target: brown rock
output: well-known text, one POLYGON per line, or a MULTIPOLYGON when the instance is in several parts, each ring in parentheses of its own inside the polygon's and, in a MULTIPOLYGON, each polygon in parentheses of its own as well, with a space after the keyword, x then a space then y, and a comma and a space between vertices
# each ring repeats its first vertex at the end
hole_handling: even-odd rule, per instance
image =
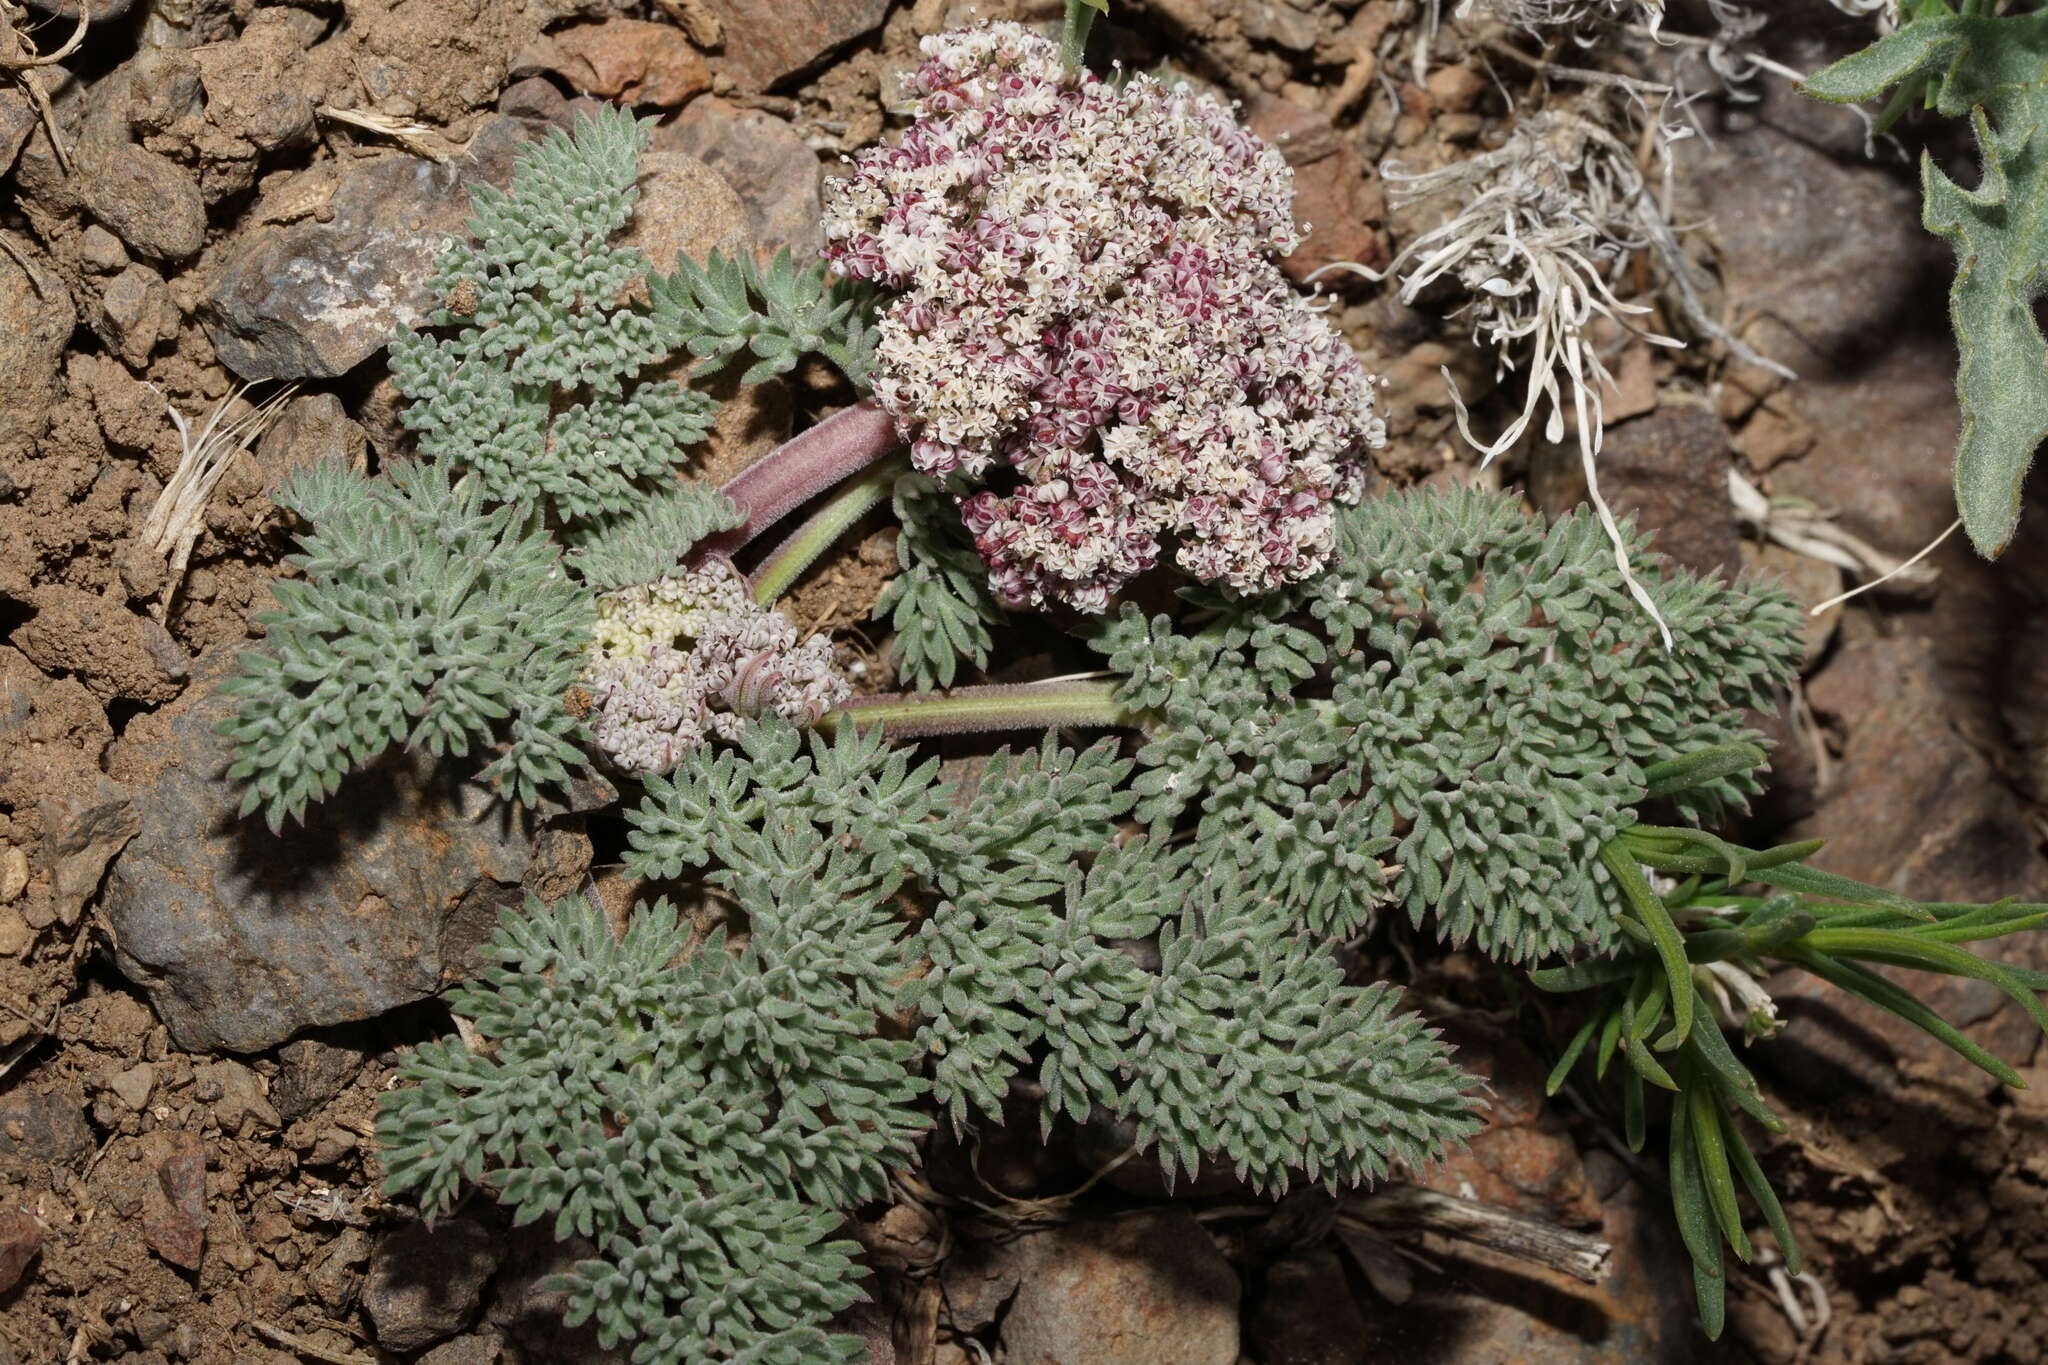
POLYGON ((1740 430, 1736 443, 1750 467, 1762 473, 1813 448, 1818 435, 1813 425, 1798 414, 1790 403, 1775 397, 1764 401, 1749 417, 1740 430))
POLYGON ((268 1100, 262 1078, 249 1068, 231 1060, 220 1060, 195 1068, 192 1095, 208 1105, 222 1131, 240 1137, 255 1128, 278 1129, 283 1121, 268 1100))
POLYGON ((133 263, 107 284, 91 323, 103 342, 129 366, 141 369, 159 340, 174 333, 180 319, 161 275, 141 263, 133 263))
POLYGON ((87 227, 77 240, 78 259, 89 269, 102 274, 112 274, 123 270, 130 262, 125 248, 118 239, 96 223, 87 227))
MULTIPOLYGON (((1828 840, 1813 862, 1824 869, 1917 897, 1940 901, 2048 900, 2048 884, 2025 811, 1978 750, 1957 732, 1951 696, 1926 642, 1910 638, 1864 640, 1842 648, 1807 689, 1813 708, 1846 730, 1840 772, 1819 811, 1785 836, 1828 840)), ((1768 984, 1789 1024, 1761 1060, 1818 1094, 1840 1094, 1852 1081, 1886 1090, 1898 1086, 1900 1068, 1937 1068, 1952 1081, 1982 1091, 1997 1084, 1918 1029, 1852 999, 1806 974, 1786 970, 1768 984)), ((1989 1050, 2017 1066, 2029 1060, 2040 1038, 2031 1020, 1986 982, 1878 967, 1989 1050)), ((1969 945, 1981 955, 2029 968, 2048 967, 2048 947, 2036 934, 1969 945)))
POLYGON ((1668 1196, 1630 1183, 1605 1204, 1600 1236, 1614 1247, 1603 1279, 1593 1286, 1492 1253, 1460 1248, 1451 1274, 1418 1279, 1416 1292, 1398 1313, 1374 1314, 1369 1320, 1368 1359, 1411 1365, 1477 1365, 1480 1361, 1526 1365, 1703 1365, 1728 1359, 1725 1352, 1707 1341, 1696 1324, 1689 1265, 1672 1225, 1668 1196))
MULTIPOLYGON (((0 958, 18 959, 26 955, 37 939, 36 932, 27 922, 19 911, 9 906, 0 906, 0 958)), ((8 850, 12 854, 18 855, 21 850, 8 850)))
POLYGON ((714 60, 714 68, 728 75, 745 90, 764 91, 791 76, 816 66, 837 48, 879 27, 888 9, 888 0, 703 0, 717 17, 725 35, 722 47, 714 60))
MULTIPOLYGON (((1376 228, 1385 218, 1385 200, 1380 184, 1362 158, 1337 132, 1327 116, 1275 96, 1258 96, 1249 109, 1246 126, 1279 147, 1295 175, 1294 219, 1310 227, 1304 242, 1280 262, 1284 271, 1298 283, 1332 262, 1354 262, 1377 270, 1388 264, 1388 252, 1376 228)), ((1333 288, 1344 281, 1331 279, 1333 288)))
POLYGON ((457 1218, 442 1221, 430 1229, 418 1222, 401 1228, 378 1241, 363 1289, 363 1305, 376 1331, 379 1345, 396 1352, 413 1352, 448 1338, 470 1324, 479 1310, 482 1288, 496 1270, 502 1253, 498 1238, 474 1220, 457 1218))
POLYGON ((145 1188, 142 1215, 143 1233, 148 1246, 164 1260, 188 1270, 198 1270, 205 1249, 208 1215, 205 1180, 206 1164, 204 1148, 196 1134, 181 1130, 161 1130, 145 1135, 145 1158, 153 1177, 145 1188))
POLYGON ((1234 1365, 1239 1357, 1239 1281, 1205 1230, 1185 1207, 1141 1211, 1108 1221, 1079 1222, 1022 1238, 1010 1245, 1025 1268, 1000 1330, 1012 1365, 1234 1365))
POLYGON ((84 1099, 76 1092, 68 1090, 33 1092, 18 1090, 0 1097, 0 1159, 33 1160, 61 1166, 82 1158, 94 1149, 94 1137, 86 1119, 84 1099))
POLYGON ((28 137, 38 127, 38 117, 35 107, 26 94, 17 84, 0 87, 0 176, 4 176, 14 163, 28 137))
MULTIPOLYGON (((1740 537, 1727 489, 1727 473, 1733 454, 1725 427, 1712 409, 1701 403, 1672 401, 1648 415, 1608 430, 1597 464, 1601 490, 1617 515, 1632 514, 1638 527, 1653 534, 1652 549, 1692 572, 1733 578, 1742 567, 1740 537)), ((1574 439, 1559 443, 1541 442, 1532 450, 1530 484, 1533 501, 1550 517, 1560 516, 1585 498, 1579 451, 1574 439)))
POLYGON ((1582 1226, 1598 1222, 1601 1214, 1576 1148, 1564 1124, 1546 1102, 1542 1087, 1546 1068, 1521 1041, 1462 1023, 1445 1027, 1446 1038, 1457 1046, 1458 1066, 1486 1081, 1489 1088, 1483 1127, 1462 1150, 1452 1151, 1414 1180, 1422 1186, 1569 1225, 1582 1226))
POLYGON ((1320 1247, 1286 1256, 1266 1269, 1259 1303, 1246 1322, 1247 1335, 1264 1365, 1369 1365, 1374 1358, 1369 1343, 1369 1327, 1337 1253, 1320 1247))
POLYGON ((543 0, 530 4, 507 4, 492 0, 367 0, 349 9, 345 43, 330 39, 307 54, 316 80, 367 97, 369 106, 384 114, 443 127, 467 119, 473 111, 489 107, 504 84, 512 55, 536 39, 547 20, 599 7, 590 0, 572 0, 559 6, 543 0))
MULTIPOLYGON (((1838 595, 1845 587, 1843 571, 1837 566, 1770 542, 1743 541, 1742 549, 1746 572, 1757 581, 1777 586, 1802 608, 1810 608, 1838 595)), ((1816 617, 1803 609, 1800 618, 1804 639, 1802 672, 1810 670, 1821 659, 1835 635, 1843 614, 1839 606, 1816 617)))
POLYGON ((691 102, 673 122, 654 132, 653 150, 676 150, 697 158, 716 171, 739 196, 751 227, 756 255, 765 261, 786 246, 800 265, 816 258, 823 245, 821 221, 824 165, 791 124, 766 111, 746 108, 707 95, 691 102))
POLYGON ((95 142, 80 146, 76 191, 87 209, 138 255, 178 263, 196 255, 205 243, 206 211, 198 183, 188 170, 164 156, 128 142, 95 142))
POLYGON ((127 788, 93 771, 78 772, 72 782, 46 789, 37 805, 44 831, 40 860, 52 873, 51 910, 66 927, 74 923, 85 902, 96 892, 109 861, 138 833, 141 825, 127 788))
POLYGON ((1470 113, 1493 86, 1484 70, 1477 66, 1459 63, 1437 66, 1428 75, 1425 86, 1434 107, 1442 113, 1470 113))
POLYGON ((234 41, 203 46, 192 53, 204 86, 207 120, 228 135, 245 141, 264 153, 312 142, 316 132, 314 101, 309 92, 303 51, 292 11, 284 7, 256 9, 234 41))
POLYGON ((58 277, 43 261, 39 251, 26 238, 8 232, 0 235, 0 311, 0 460, 25 454, 44 435, 59 390, 60 363, 76 319, 71 297, 58 277))
POLYGON ((659 271, 672 271, 679 255, 700 261, 714 248, 730 256, 753 246, 753 234, 746 208, 737 193, 715 170, 693 156, 674 151, 649 151, 642 160, 640 182, 641 198, 621 242, 639 249, 659 271))
POLYGON ((14 634, 14 642, 24 655, 47 672, 73 674, 102 701, 123 699, 153 704, 170 700, 182 691, 189 673, 189 660, 161 624, 131 611, 123 604, 77 588, 52 586, 38 590, 32 598, 38 614, 14 634))
POLYGON ((368 440, 363 428, 349 417, 339 398, 332 393, 304 394, 293 398, 254 448, 254 461, 262 476, 264 496, 270 496, 285 477, 297 470, 328 461, 359 469, 366 468, 368 440))
POLYGON ((29 1264, 39 1252, 43 1240, 41 1226, 31 1214, 19 1209, 0 1213, 0 1295, 6 1294, 22 1281, 29 1264))
POLYGON ((576 26, 550 35, 546 42, 553 50, 549 67, 580 92, 633 105, 677 109, 710 88, 711 80, 705 61, 674 26, 633 19, 615 18, 594 24, 576 26))
POLYGON ((18 898, 27 887, 31 873, 26 853, 21 848, 10 846, 0 849, 0 904, 10 903, 18 898))

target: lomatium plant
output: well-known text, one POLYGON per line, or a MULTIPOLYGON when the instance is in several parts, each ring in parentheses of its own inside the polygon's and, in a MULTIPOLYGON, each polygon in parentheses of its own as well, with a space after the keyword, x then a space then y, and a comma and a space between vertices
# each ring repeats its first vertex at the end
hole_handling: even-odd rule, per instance
POLYGON ((469 1027, 411 1054, 378 1124, 391 1189, 438 1213, 477 1188, 595 1251, 558 1281, 570 1315, 643 1362, 859 1360, 833 1321, 862 1291, 844 1219, 917 1162, 924 1134, 997 1122, 1029 1095, 1045 1125, 1113 1118, 1176 1179, 1220 1163, 1261 1191, 1362 1185, 1427 1163, 1478 1130, 1481 1088, 1392 984, 1356 981, 1337 950, 1390 915, 1594 1004, 1558 1069, 1621 1057, 1629 1137, 1645 1142, 1667 1089, 1673 1190, 1711 1332, 1750 1218, 1791 1236, 1741 1133, 1773 1117, 1723 1033, 1769 1013, 1759 971, 1790 962, 1909 1018, 2002 1077, 2010 1074, 1877 969, 1900 966, 1986 978, 2028 1002, 2035 984, 1956 945, 2039 923, 2038 908, 1921 905, 1806 868, 1811 845, 1745 851, 1711 832, 1760 787, 1764 756, 1744 717, 1773 703, 1801 651, 1795 611, 1774 591, 1666 572, 1627 528, 1576 514, 1545 528, 1507 494, 1413 490, 1362 500, 1364 461, 1384 437, 1369 372, 1273 264, 1294 241, 1287 167, 1216 102, 1144 77, 1106 85, 1015 24, 928 38, 902 141, 860 157, 827 209, 828 263, 652 263, 613 240, 629 219, 644 126, 609 111, 531 149, 440 264, 441 310, 392 350, 420 453, 377 478, 316 468, 280 494, 309 525, 229 724, 249 809, 282 826, 396 744, 445 755, 529 805, 592 764, 618 779, 630 869, 648 889, 621 936, 581 897, 510 912, 449 1004, 469 1027), (894 519, 900 572, 879 601, 909 693, 857 696, 828 636, 806 636, 777 602, 821 552, 870 515, 894 519), (765 379, 815 354, 840 368, 853 400, 717 489, 689 476, 714 404, 693 381, 733 363, 765 379), (1101 655, 1102 673, 1022 683, 973 682, 1014 613, 1039 610, 1101 655), (1025 731, 969 781, 946 779, 920 736, 1025 731), (1135 580, 1154 571, 1180 580, 1136 605, 1135 580))

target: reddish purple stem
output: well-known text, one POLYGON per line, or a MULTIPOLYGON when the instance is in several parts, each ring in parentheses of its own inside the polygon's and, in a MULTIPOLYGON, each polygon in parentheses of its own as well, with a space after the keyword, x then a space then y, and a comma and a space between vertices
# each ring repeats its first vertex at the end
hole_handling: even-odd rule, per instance
POLYGON ((837 413, 771 451, 728 482, 722 490, 746 515, 746 521, 738 528, 706 540, 696 555, 730 554, 742 548, 795 509, 878 460, 902 443, 893 420, 871 397, 837 413))

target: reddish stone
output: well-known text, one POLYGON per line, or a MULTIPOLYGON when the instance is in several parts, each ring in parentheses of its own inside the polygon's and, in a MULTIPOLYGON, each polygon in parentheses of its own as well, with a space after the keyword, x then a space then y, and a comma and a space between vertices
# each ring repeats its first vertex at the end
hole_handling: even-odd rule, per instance
POLYGON ((179 1129, 151 1134, 155 1149, 151 1161, 155 1178, 146 1186, 142 1215, 144 1236, 149 1247, 166 1261, 189 1270, 198 1269, 204 1251, 208 1218, 205 1182, 205 1154, 198 1136, 179 1129))
POLYGON ((707 65, 680 31, 669 25, 617 17, 600 23, 577 26, 550 36, 555 56, 550 66, 580 92, 632 105, 678 108, 711 86, 707 65))
POLYGON ((721 22, 724 40, 714 64, 745 90, 761 91, 818 64, 835 49, 879 26, 888 8, 888 0, 704 0, 721 22))
MULTIPOLYGON (((1386 245, 1377 228, 1386 216, 1382 186, 1357 152, 1339 136, 1328 117, 1276 96, 1262 96, 1251 104, 1247 122, 1251 130, 1278 147, 1295 174, 1295 223, 1310 226, 1302 245, 1282 260, 1282 270, 1298 283, 1331 262, 1356 262, 1378 271, 1389 261, 1386 245)), ((1346 277, 1325 277, 1334 286, 1346 277)))
POLYGON ((0 1295, 8 1292, 21 1281, 29 1264, 39 1252, 42 1242, 42 1230, 36 1219, 25 1211, 15 1210, 0 1215, 0 1295))

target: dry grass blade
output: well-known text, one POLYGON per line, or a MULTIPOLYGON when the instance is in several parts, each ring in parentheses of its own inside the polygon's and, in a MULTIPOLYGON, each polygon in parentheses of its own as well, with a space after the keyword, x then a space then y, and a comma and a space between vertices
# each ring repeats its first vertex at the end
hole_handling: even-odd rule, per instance
POLYGON ((319 118, 340 123, 392 139, 408 151, 436 163, 445 162, 460 154, 462 149, 433 127, 376 113, 342 109, 321 105, 314 110, 319 118))
POLYGON ((1729 495, 1739 520, 1770 540, 1804 556, 1836 566, 1862 580, 1867 588, 1883 582, 1896 592, 1919 594, 1932 586, 1940 572, 1933 566, 1919 562, 1928 551, 1904 560, 1882 551, 1835 523, 1823 511, 1799 500, 1771 499, 1739 471, 1731 468, 1728 473, 1729 495))
POLYGON ((165 404, 180 437, 182 453, 176 470, 153 506, 139 537, 144 546, 167 560, 167 580, 152 614, 160 621, 166 619, 200 531, 205 507, 232 457, 246 450, 272 426, 297 387, 291 383, 255 407, 231 420, 223 420, 232 405, 252 387, 246 384, 223 398, 196 433, 174 405, 165 404))

